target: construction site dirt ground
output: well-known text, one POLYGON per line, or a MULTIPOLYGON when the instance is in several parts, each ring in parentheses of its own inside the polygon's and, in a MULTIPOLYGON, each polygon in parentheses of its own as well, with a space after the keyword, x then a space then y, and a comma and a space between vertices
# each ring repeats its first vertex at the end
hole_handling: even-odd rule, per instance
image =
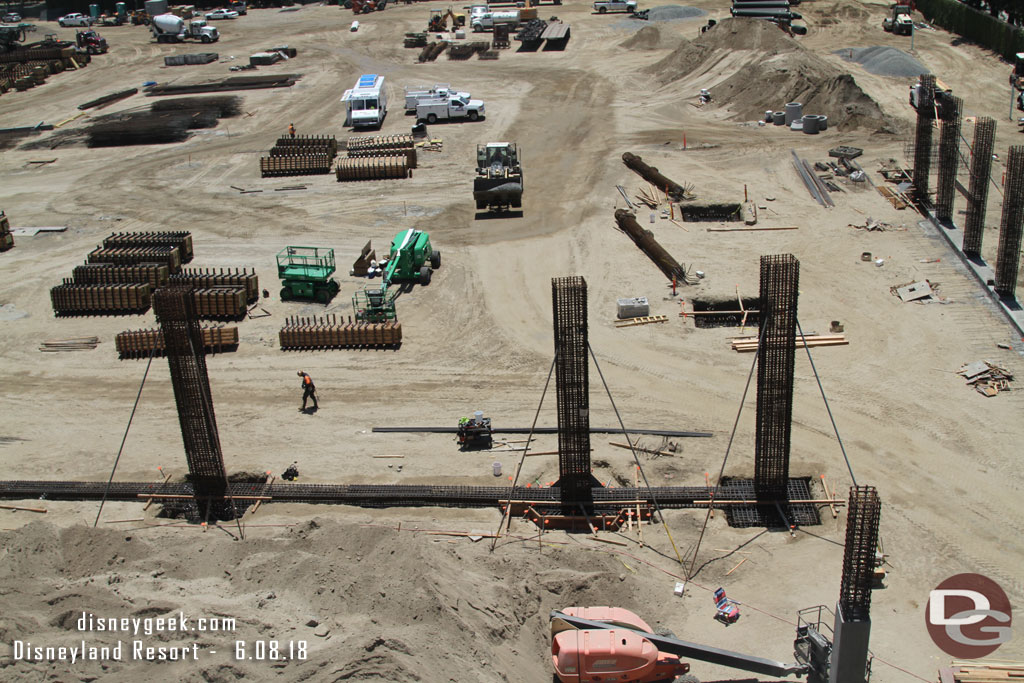
MULTIPOLYGON (((154 315, 54 318, 48 293, 112 231, 190 230, 198 267, 254 267, 270 295, 239 327, 239 349, 206 358, 225 462, 230 472, 281 472, 296 460, 302 483, 501 484, 521 454, 460 453, 450 434, 371 434, 377 425, 453 425, 480 409, 499 426, 530 426, 553 358, 550 278, 581 274, 588 282, 590 342, 626 426, 713 432, 714 437, 680 439, 676 456, 641 460, 651 485, 699 485, 718 476, 741 402, 746 397, 724 474, 753 476, 755 391, 744 392, 753 355, 731 351, 729 340, 755 329, 696 327, 677 313, 698 298, 757 297, 760 255, 792 252, 801 262, 799 320, 804 332, 826 334, 840 320, 850 344, 811 350, 857 484, 878 486, 887 578, 872 600, 873 681, 931 680, 950 659, 928 638, 924 612, 930 589, 958 572, 979 572, 1001 584, 1015 606, 1024 605, 1023 391, 984 397, 955 373, 965 363, 985 359, 1021 375, 1020 340, 934 229, 911 210, 897 210, 869 186, 846 184, 830 210, 812 200, 793 168, 791 150, 814 163, 839 144, 863 147, 860 163, 877 184, 879 161, 904 158, 914 128, 905 79, 871 75, 833 51, 881 44, 909 50, 909 39, 882 32, 885 3, 804 2, 808 35, 792 40, 766 24, 730 21, 711 30, 696 65, 691 48, 707 18, 726 19, 721 3, 701 2, 706 16, 649 24, 642 37, 623 15, 594 15, 586 2, 538 8, 572 24, 564 51, 502 51, 498 60, 415 62, 419 50, 402 48, 403 33, 424 30, 430 4, 389 5, 385 12, 358 16, 331 6, 258 10, 220 27, 219 63, 164 68, 163 56, 209 50, 209 46, 156 44, 143 27, 101 28, 112 48, 83 69, 51 76, 44 86, 0 96, 3 126, 63 122, 90 98, 150 81, 182 83, 224 77, 256 51, 284 43, 298 49, 297 58, 255 72, 304 74, 292 88, 242 91, 244 113, 177 144, 106 148, 46 143, 89 126, 88 115, 0 153, 0 205, 15 226, 67 226, 67 232, 15 236, 16 248, 0 255, 0 479, 107 481, 148 363, 118 359, 113 336, 123 330, 156 327, 154 315), (382 134, 408 133, 414 119, 401 113, 402 86, 442 82, 486 101, 486 120, 429 127, 443 151, 422 153, 409 179, 339 183, 333 175, 262 179, 258 161, 293 122, 299 134, 349 136, 339 98, 361 73, 385 73, 392 95, 382 134), (415 286, 396 301, 405 337, 399 350, 281 352, 277 333, 287 316, 351 315, 351 294, 367 283, 346 273, 367 239, 381 256, 395 232, 410 227, 428 230, 443 262, 428 287, 415 286), (719 225, 637 217, 670 253, 703 279, 673 297, 669 281, 614 223, 613 211, 646 186, 620 159, 628 150, 694 190, 700 203, 751 201, 764 206, 758 225, 798 230, 708 232, 719 225), (515 141, 522 151, 526 186, 521 217, 478 217, 471 195, 477 143, 515 141), (279 301, 274 255, 288 244, 334 247, 342 292, 328 306, 279 301), (754 112, 776 109, 801 92, 836 124, 817 137, 756 124, 754 112), (645 295, 665 323, 615 329, 616 299, 645 295), (901 303, 889 287, 924 278, 937 285, 944 304, 901 303), (42 341, 97 335, 95 350, 41 354, 42 341), (301 414, 298 369, 315 378, 319 412, 301 414), (869 218, 894 226, 883 233, 854 229, 869 218), (866 97, 850 103, 850 81, 831 74, 849 74, 866 97), (697 107, 699 89, 711 88, 713 103, 697 107), (756 81, 771 60, 773 80, 756 81)), ((0 676, 6 680, 183 680, 549 681, 548 611, 577 604, 623 606, 688 640, 790 662, 797 609, 836 603, 839 591, 846 512, 790 533, 728 528, 721 511, 710 520, 684 597, 672 593, 687 573, 705 517, 699 510, 668 511, 661 525, 619 535, 543 534, 519 519, 496 545, 431 531, 496 531, 499 510, 388 509, 266 504, 242 521, 207 529, 162 517, 141 503, 108 503, 96 528, 97 502, 6 501, 8 505, 46 508, 46 514, 0 510, 0 676), (199 644, 197 661, 14 662, 11 644, 76 645, 139 641, 147 648, 199 644), (237 619, 235 630, 145 635, 79 631, 78 616, 154 617, 178 614, 237 619), (742 605, 740 622, 727 627, 713 619, 712 591, 721 585, 742 605), (259 661, 256 640, 306 644, 305 659, 259 661)), ((913 55, 964 99, 964 114, 998 119, 994 181, 1019 133, 1008 115, 1007 63, 943 31, 918 30, 913 55)), ((188 473, 165 359, 154 359, 116 471, 116 481, 155 481, 188 473)), ((829 483, 841 499, 853 483, 805 352, 797 350, 791 474, 829 483)), ((634 485, 632 456, 594 435, 594 473, 612 486, 634 485)), ((615 427, 617 417, 592 366, 590 424, 615 427)), ((557 457, 526 457, 521 480, 543 487, 557 477, 557 457)), ((989 194, 984 256, 994 264, 1002 195, 989 194)), ((700 680, 751 680, 750 674, 692 662, 700 680)), ((153 100, 140 93, 90 115, 143 107, 153 100)), ((995 657, 1024 658, 1024 640, 1017 634, 995 657)), ((538 424, 555 426, 555 402, 549 390, 538 424)), ((557 449, 556 437, 541 436, 536 450, 557 449)))

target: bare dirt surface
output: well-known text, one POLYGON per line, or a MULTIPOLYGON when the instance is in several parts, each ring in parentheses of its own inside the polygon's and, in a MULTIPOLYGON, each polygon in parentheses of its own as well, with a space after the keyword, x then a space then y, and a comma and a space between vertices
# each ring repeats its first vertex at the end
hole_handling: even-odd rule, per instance
MULTIPOLYGON (((827 333, 831 320, 842 320, 850 345, 814 350, 814 359, 858 482, 879 487, 889 577, 872 600, 874 681, 930 680, 949 659, 928 638, 923 617, 929 590, 954 573, 980 572, 1000 583, 1016 606, 1024 599, 1021 488, 1022 391, 984 398, 953 373, 964 363, 987 358, 1021 375, 1020 342, 937 234, 910 210, 898 211, 869 187, 846 185, 830 211, 816 205, 792 168, 790 149, 815 162, 840 143, 865 148, 861 163, 878 184, 878 161, 903 157, 913 127, 906 79, 870 74, 833 51, 879 45, 909 50, 908 39, 882 32, 883 3, 803 3, 809 34, 792 40, 764 23, 724 38, 699 27, 728 13, 704 0, 705 16, 628 31, 581 3, 539 8, 572 23, 566 51, 502 52, 499 60, 416 64, 401 35, 424 28, 428 5, 391 5, 350 32, 351 12, 309 5, 297 11, 257 10, 221 27, 217 64, 164 68, 162 57, 206 47, 157 45, 143 27, 102 28, 112 52, 26 92, 0 96, 2 126, 63 122, 87 99, 152 80, 179 83, 222 77, 257 50, 287 42, 299 56, 256 73, 303 73, 294 88, 244 91, 243 114, 178 144, 91 149, 79 143, 45 145, 90 124, 86 116, 1 153, 0 205, 15 227, 67 225, 68 231, 16 237, 16 248, 0 255, 0 479, 107 480, 147 363, 116 358, 114 334, 155 325, 154 315, 54 319, 48 293, 111 231, 191 230, 198 267, 256 267, 270 316, 239 322, 240 348, 207 359, 225 461, 231 471, 280 472, 297 460, 302 482, 495 484, 493 460, 512 471, 519 455, 460 453, 449 435, 371 434, 374 425, 450 425, 479 408, 504 427, 530 425, 552 357, 550 278, 578 273, 589 284, 590 340, 626 425, 714 432, 713 439, 682 439, 680 455, 642 461, 652 485, 697 485, 719 471, 753 358, 729 350, 738 328, 699 329, 677 315, 682 298, 757 296, 759 256, 789 252, 801 260, 799 318, 805 333, 827 333), (486 121, 431 126, 444 151, 424 153, 412 179, 337 184, 332 176, 260 179, 258 160, 293 121, 299 133, 348 136, 339 99, 361 73, 385 73, 393 96, 383 134, 409 132, 400 105, 404 85, 447 82, 487 102, 486 121), (427 228, 444 261, 428 287, 417 286, 397 300, 406 338, 399 351, 281 352, 276 334, 287 315, 351 314, 350 296, 366 282, 346 274, 366 239, 382 254, 398 229, 427 228), (620 183, 632 196, 643 184, 620 160, 630 150, 672 179, 694 184, 700 203, 752 200, 762 206, 760 226, 798 226, 798 230, 724 233, 658 219, 649 228, 676 259, 707 276, 675 297, 661 273, 613 224, 620 183), (522 217, 478 218, 471 198, 475 145, 512 140, 523 150, 526 192, 522 217), (273 254, 294 244, 334 247, 342 291, 329 306, 280 301, 273 254), (816 138, 753 122, 795 96, 805 96, 835 124, 816 138), (615 299, 643 295, 668 323, 615 329, 615 299), (905 305, 888 292, 892 285, 928 278, 948 304, 905 305), (89 335, 102 340, 95 351, 39 353, 42 341, 89 335), (312 374, 320 391, 319 413, 300 414, 299 368, 312 374), (906 229, 883 232, 856 230, 869 217, 906 229), (673 56, 703 43, 709 48, 684 61, 673 56), (714 102, 696 107, 699 88, 711 88, 714 102), (860 259, 863 251, 885 260, 881 268, 860 259), (300 182, 306 191, 274 191, 300 182)), ((7 680, 169 680, 548 681, 550 609, 582 604, 623 606, 689 640, 790 662, 796 609, 837 601, 846 515, 790 534, 728 528, 720 513, 711 520, 685 597, 673 597, 673 585, 686 573, 663 527, 611 537, 625 546, 536 530, 520 520, 497 545, 425 531, 496 530, 499 511, 355 508, 269 504, 245 516, 244 540, 233 523, 206 530, 160 517, 136 503, 110 503, 95 530, 96 503, 4 500, 48 513, 0 511, 0 678, 7 680), (197 644, 198 661, 13 662, 10 644, 77 645, 84 638, 90 646, 140 639, 146 648, 197 644), (82 611, 106 617, 236 618, 235 630, 139 635, 78 631, 82 611), (711 592, 720 585, 743 604, 741 621, 728 628, 713 620, 711 592), (257 640, 305 644, 305 659, 258 660, 257 640)), ((943 32, 921 30, 912 55, 965 98, 965 115, 997 118, 999 159, 1019 135, 1007 116, 1006 63, 943 32)), ((167 367, 159 358, 151 369, 114 479, 143 482, 187 472, 167 367)), ((805 354, 797 355, 791 474, 825 478, 843 496, 852 482, 805 354)), ((754 390, 750 390, 724 473, 753 476, 754 390)), ((630 454, 594 437, 595 475, 603 482, 632 483, 630 454)), ((680 556, 691 557, 705 517, 694 510, 664 515, 680 556)), ((524 464, 522 478, 543 486, 558 477, 555 457, 532 457, 524 464)), ((592 371, 591 425, 615 425, 615 413, 592 371)), ((991 191, 983 256, 994 264, 1002 195, 991 191)), ((749 674, 692 662, 700 680, 750 680, 749 674)), ((99 116, 148 104, 141 94, 95 112, 99 116)), ((1001 659, 1024 658, 1020 635, 996 652, 1001 659)), ((550 393, 539 423, 556 424, 550 393)), ((558 447, 549 435, 536 449, 558 447)))

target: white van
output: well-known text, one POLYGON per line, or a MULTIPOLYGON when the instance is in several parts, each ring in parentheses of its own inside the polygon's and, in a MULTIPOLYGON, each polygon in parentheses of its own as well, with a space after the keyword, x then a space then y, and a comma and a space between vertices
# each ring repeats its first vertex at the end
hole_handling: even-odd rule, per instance
POLYGON ((380 127, 385 119, 387 101, 384 75, 366 74, 360 76, 354 88, 346 90, 341 100, 346 106, 346 116, 345 125, 355 128, 368 127, 380 127))

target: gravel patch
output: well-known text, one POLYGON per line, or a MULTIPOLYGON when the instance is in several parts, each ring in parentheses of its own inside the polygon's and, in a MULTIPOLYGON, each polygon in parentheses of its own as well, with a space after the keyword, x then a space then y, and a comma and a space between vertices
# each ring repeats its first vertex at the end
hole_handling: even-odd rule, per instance
POLYGON ((931 71, 912 56, 896 48, 884 46, 874 46, 865 48, 850 48, 834 51, 847 62, 855 62, 861 64, 866 71, 873 74, 892 77, 915 77, 931 71))
POLYGON ((613 24, 613 28, 638 30, 651 22, 669 22, 690 19, 707 15, 706 11, 695 7, 672 5, 649 8, 648 21, 630 18, 624 19, 613 24))

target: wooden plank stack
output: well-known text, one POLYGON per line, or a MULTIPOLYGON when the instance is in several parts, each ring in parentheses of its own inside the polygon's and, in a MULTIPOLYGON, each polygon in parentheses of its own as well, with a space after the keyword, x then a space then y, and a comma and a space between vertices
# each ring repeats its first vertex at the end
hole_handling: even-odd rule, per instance
POLYGON ((51 288, 51 300, 56 315, 127 313, 142 313, 150 307, 151 297, 151 286, 147 283, 138 283, 103 285, 90 285, 76 284, 66 279, 64 284, 51 288))
POLYGON ((178 247, 181 255, 181 263, 189 263, 193 258, 192 234, 188 231, 159 231, 152 232, 113 233, 103 240, 103 248, 124 248, 162 246, 178 247))
MULTIPOLYGON (((165 343, 162 330, 158 329, 130 330, 116 334, 115 345, 121 359, 128 358, 148 357, 151 352, 155 355, 163 355, 165 351, 165 343)), ((237 326, 205 326, 201 328, 204 350, 210 353, 233 351, 237 347, 239 340, 238 330, 237 326)))
MULTIPOLYGON (((797 338, 795 348, 805 348, 805 340, 808 347, 847 345, 849 343, 844 334, 838 334, 834 335, 809 335, 803 338, 797 338)), ((738 352, 756 352, 758 348, 758 336, 750 337, 736 338, 731 340, 732 349, 738 352)))
POLYGON ((243 317, 247 311, 246 291, 244 287, 221 286, 207 288, 193 289, 193 295, 197 317, 204 319, 214 319, 225 318, 234 319, 243 317))
POLYGON ((166 263, 170 273, 178 273, 181 269, 181 253, 179 247, 163 246, 151 246, 147 247, 115 248, 98 247, 88 254, 88 263, 110 263, 120 265, 136 265, 142 263, 153 263, 157 262, 166 263))
POLYGON ((176 285, 187 285, 196 288, 203 288, 224 286, 241 287, 245 289, 247 302, 251 303, 257 301, 260 293, 258 277, 254 270, 244 269, 221 269, 183 269, 181 273, 176 274, 170 277, 170 283, 176 285))
POLYGON ((411 175, 407 158, 403 156, 389 157, 378 156, 372 157, 350 158, 339 160, 336 169, 337 181, 354 180, 367 180, 405 178, 411 175))
POLYGON ((90 350, 95 349, 99 342, 99 338, 94 336, 54 340, 49 340, 45 341, 40 345, 39 350, 43 352, 70 352, 82 350, 90 350))
POLYGON ((950 668, 939 669, 939 683, 1005 683, 1024 681, 1024 663, 1008 661, 984 661, 980 660, 966 661, 954 660, 950 668))
POLYGON ((0 209, 0 252, 10 250, 14 245, 13 235, 10 232, 9 220, 5 213, 0 209))
POLYGON ((385 323, 352 323, 338 322, 336 315, 319 318, 304 318, 296 317, 288 318, 279 335, 282 350, 334 349, 343 348, 398 348, 402 340, 402 324, 396 321, 385 323))
POLYGON ((76 267, 73 271, 73 279, 75 284, 108 284, 149 283, 153 289, 167 285, 169 280, 169 268, 166 263, 140 263, 136 265, 119 265, 107 263, 87 263, 76 267))

